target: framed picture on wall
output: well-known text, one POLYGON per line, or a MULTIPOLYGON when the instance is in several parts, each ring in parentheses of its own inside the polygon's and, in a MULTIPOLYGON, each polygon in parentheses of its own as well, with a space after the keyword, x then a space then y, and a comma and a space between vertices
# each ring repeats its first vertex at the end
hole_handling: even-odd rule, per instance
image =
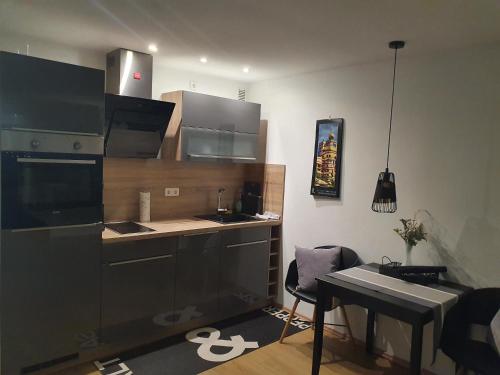
POLYGON ((343 130, 344 120, 340 118, 335 119, 330 119, 318 120, 316 123, 316 131, 312 178, 311 189, 311 195, 336 198, 340 198, 341 166, 343 130))

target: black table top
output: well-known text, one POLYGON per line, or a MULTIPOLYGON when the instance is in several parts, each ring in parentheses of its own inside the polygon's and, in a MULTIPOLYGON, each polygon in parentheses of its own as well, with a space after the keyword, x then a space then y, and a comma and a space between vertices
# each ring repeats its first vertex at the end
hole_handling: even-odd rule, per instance
MULTIPOLYGON (((402 321, 413 323, 417 321, 424 324, 433 320, 433 309, 407 300, 396 297, 355 284, 351 283, 325 275, 317 278, 318 284, 318 288, 326 288, 329 294, 342 300, 342 304, 356 304, 402 321)), ((440 281, 439 284, 448 286, 468 292, 473 288, 446 281, 440 281)), ((371 263, 370 266, 379 266, 375 263, 371 263)))

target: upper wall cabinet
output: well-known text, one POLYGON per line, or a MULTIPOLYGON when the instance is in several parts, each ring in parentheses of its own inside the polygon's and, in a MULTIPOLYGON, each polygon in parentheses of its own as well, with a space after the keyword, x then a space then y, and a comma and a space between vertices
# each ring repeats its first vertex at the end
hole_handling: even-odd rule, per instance
POLYGON ((252 103, 186 91, 178 91, 162 94, 162 100, 177 103, 169 125, 162 149, 163 158, 190 161, 208 161, 246 163, 259 161, 259 155, 261 144, 260 104, 252 103))
POLYGON ((55 132, 70 133, 78 133, 90 135, 102 135, 104 122, 104 71, 96 69, 37 58, 35 57, 0 51, 0 126, 2 130, 55 132))
POLYGON ((197 93, 193 92, 183 91, 183 111, 182 126, 187 126, 197 128, 203 128, 254 134, 258 134, 260 117, 260 104, 252 103, 197 93))

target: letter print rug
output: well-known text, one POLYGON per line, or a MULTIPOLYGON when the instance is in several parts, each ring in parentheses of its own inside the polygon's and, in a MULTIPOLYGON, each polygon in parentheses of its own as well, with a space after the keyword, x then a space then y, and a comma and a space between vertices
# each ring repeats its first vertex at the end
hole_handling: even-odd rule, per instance
MULTIPOLYGON (((289 312, 273 307, 268 307, 234 318, 219 322, 184 333, 131 351, 125 352, 114 358, 109 358, 94 362, 102 375, 186 375, 197 374, 257 349, 279 340, 282 330, 289 315, 289 312)), ((294 334, 311 327, 311 323, 300 319, 296 317, 290 325, 287 336, 294 334)))

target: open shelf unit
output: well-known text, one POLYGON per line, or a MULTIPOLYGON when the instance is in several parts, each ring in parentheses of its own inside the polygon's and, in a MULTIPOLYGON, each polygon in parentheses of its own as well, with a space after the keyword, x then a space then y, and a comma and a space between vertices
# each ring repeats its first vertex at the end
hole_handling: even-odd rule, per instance
POLYGON ((272 299, 276 298, 278 292, 279 282, 279 278, 280 258, 282 242, 281 239, 282 230, 281 225, 271 226, 270 258, 269 263, 268 290, 268 298, 272 299))

